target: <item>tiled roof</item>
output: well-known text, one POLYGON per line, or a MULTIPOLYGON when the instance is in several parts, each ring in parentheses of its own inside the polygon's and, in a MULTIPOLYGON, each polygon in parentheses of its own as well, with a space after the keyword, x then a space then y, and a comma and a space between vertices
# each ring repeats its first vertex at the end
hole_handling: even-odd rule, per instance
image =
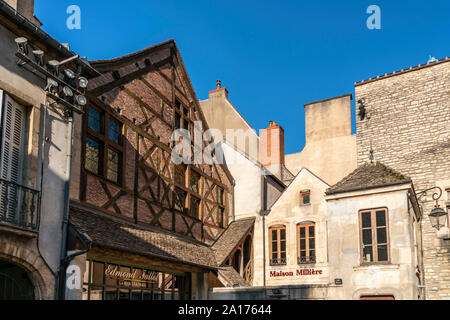
POLYGON ((411 67, 407 69, 404 69, 387 74, 375 77, 376 78, 370 78, 366 80, 363 80, 359 82, 355 82, 355 87, 358 86, 375 81, 383 79, 402 74, 428 67, 436 65, 442 63, 450 61, 450 57, 445 57, 445 58, 433 62, 429 62, 425 64, 420 64, 417 66, 411 67))
POLYGON ((327 189, 326 193, 327 195, 345 192, 361 190, 394 185, 401 184, 410 183, 411 179, 386 166, 379 162, 374 163, 369 163, 362 165, 339 182, 327 189))
POLYGON ((208 246, 200 242, 186 240, 173 234, 166 233, 162 230, 156 230, 113 219, 106 216, 77 207, 70 206, 70 222, 76 227, 78 231, 88 234, 93 241, 93 246, 103 247, 135 253, 141 255, 165 259, 181 263, 214 269, 218 267, 215 257, 214 251, 208 246))
POLYGON ((216 241, 212 246, 212 248, 215 252, 216 260, 219 265, 222 265, 232 252, 238 245, 246 234, 254 225, 255 219, 248 219, 238 220, 231 223, 228 227, 216 241))
POLYGON ((223 278, 220 280, 224 280, 226 286, 233 287, 244 287, 249 286, 249 285, 241 275, 231 266, 225 266, 220 269, 219 268, 218 274, 220 278, 223 278))

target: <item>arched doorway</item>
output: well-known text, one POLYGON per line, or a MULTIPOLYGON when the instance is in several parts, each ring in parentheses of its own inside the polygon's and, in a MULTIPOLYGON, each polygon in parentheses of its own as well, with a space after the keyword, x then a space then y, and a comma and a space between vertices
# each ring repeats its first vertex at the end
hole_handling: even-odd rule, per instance
POLYGON ((34 300, 34 287, 25 269, 24 269, 17 265, 5 260, 0 260, 0 300, 34 300))

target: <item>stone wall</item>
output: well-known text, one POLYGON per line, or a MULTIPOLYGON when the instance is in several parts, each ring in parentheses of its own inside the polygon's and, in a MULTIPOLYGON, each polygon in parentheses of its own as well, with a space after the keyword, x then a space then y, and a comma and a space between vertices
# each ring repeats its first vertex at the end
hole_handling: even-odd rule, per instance
MULTIPOLYGON (((450 59, 446 58, 436 63, 420 66, 376 79, 355 84, 356 102, 364 97, 367 115, 363 120, 357 115, 357 154, 358 166, 369 160, 371 145, 373 150, 375 159, 412 178, 417 192, 437 185, 444 189, 450 187, 450 80, 450 59)), ((423 212, 424 216, 422 220, 424 255, 425 282, 427 299, 450 299, 450 240, 439 239, 437 230, 431 227, 428 216, 434 205, 430 192, 427 197, 423 197, 423 212)), ((443 196, 440 202, 441 208, 446 204, 443 196)))

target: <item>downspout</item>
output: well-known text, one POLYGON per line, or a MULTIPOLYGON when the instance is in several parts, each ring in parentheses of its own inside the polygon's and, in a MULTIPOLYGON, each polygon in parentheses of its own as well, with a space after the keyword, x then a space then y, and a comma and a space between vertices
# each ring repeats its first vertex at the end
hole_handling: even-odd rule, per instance
POLYGON ((71 161, 72 163, 72 146, 73 124, 73 110, 67 110, 66 115, 68 122, 68 127, 67 131, 68 137, 67 151, 66 168, 65 186, 64 201, 64 206, 62 228, 62 241, 60 257, 59 280, 59 294, 58 296, 60 300, 64 300, 65 294, 65 269, 67 261, 66 254, 67 242, 68 224, 70 193, 71 161))
POLYGON ((425 273, 424 265, 423 248, 423 244, 422 225, 423 209, 421 205, 420 208, 420 223, 418 223, 420 231, 420 240, 421 260, 421 266, 422 268, 421 273, 422 277, 423 293, 423 300, 426 300, 426 292, 425 273))
POLYGON ((264 289, 265 291, 266 283, 266 250, 265 231, 265 213, 264 211, 261 213, 262 217, 262 224, 263 242, 263 283, 264 289))

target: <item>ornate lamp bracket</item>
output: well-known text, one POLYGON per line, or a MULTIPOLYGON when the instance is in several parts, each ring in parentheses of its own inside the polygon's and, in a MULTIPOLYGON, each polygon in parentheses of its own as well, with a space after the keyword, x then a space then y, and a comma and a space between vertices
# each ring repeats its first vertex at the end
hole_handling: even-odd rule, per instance
POLYGON ((432 195, 432 199, 436 201, 437 202, 440 198, 442 195, 442 190, 440 187, 436 186, 417 192, 416 194, 418 202, 424 196, 426 196, 429 191, 433 190, 437 189, 436 190, 432 195))

